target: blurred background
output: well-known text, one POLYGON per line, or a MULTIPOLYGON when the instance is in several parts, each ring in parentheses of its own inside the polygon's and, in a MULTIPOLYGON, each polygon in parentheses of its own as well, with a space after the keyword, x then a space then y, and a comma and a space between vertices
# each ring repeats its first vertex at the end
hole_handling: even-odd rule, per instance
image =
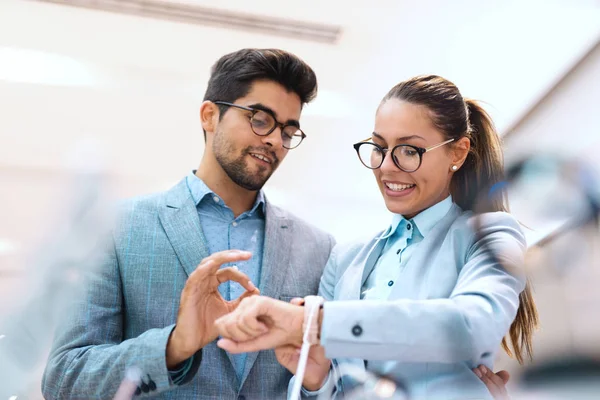
MULTIPOLYGON (((366 2, 320 1, 285 2, 269 0, 215 2, 207 0, 0 0, 0 317, 28 286, 22 281, 30 252, 46 233, 55 208, 62 200, 60 188, 69 172, 67 161, 78 142, 91 140, 101 152, 113 178, 115 196, 128 197, 168 189, 199 164, 204 144, 198 113, 212 64, 223 54, 245 47, 277 47, 293 52, 311 64, 320 80, 318 100, 306 107, 301 123, 308 140, 291 152, 265 189, 269 199, 328 231, 343 241, 384 228, 390 219, 371 173, 360 164, 351 145, 371 134, 375 109, 383 95, 396 83, 417 74, 434 73, 455 81, 464 96, 484 101, 504 138, 507 163, 525 153, 548 149, 589 162, 600 169, 600 0, 411 1, 377 0, 366 2)), ((535 348, 540 360, 585 342, 573 324, 564 322, 569 312, 557 292, 557 283, 541 274, 533 282, 543 329, 536 335, 535 348)), ((532 243, 554 229, 542 223, 527 232, 532 243)), ((518 372, 518 363, 501 356, 496 367, 518 372)), ((526 209, 513 209, 518 219, 527 220, 526 209)), ((581 323, 586 333, 591 322, 600 326, 598 318, 581 323)), ((41 397, 37 388, 31 398, 41 397)))

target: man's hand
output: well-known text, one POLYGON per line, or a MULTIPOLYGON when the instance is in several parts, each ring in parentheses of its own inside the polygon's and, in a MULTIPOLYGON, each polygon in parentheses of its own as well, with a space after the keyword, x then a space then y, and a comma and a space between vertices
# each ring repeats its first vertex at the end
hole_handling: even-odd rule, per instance
POLYGON ((236 310, 218 319, 215 324, 218 332, 223 338, 217 342, 218 346, 231 353, 240 353, 271 349, 289 344, 299 347, 302 342, 302 327, 304 316, 304 308, 267 297, 255 296, 243 300, 236 310))
POLYGON ((247 260, 251 258, 251 253, 237 250, 228 250, 213 254, 202 261, 193 273, 189 277, 182 292, 176 325, 167 344, 166 356, 168 368, 172 368, 193 355, 200 349, 216 339, 218 335, 214 325, 215 320, 222 316, 235 310, 242 300, 247 297, 258 294, 258 290, 245 274, 232 267, 220 269, 222 264, 247 260), (218 285, 228 281, 235 281, 242 285, 247 291, 237 299, 232 301, 227 301, 219 294, 218 285))
POLYGON ((483 365, 481 365, 473 369, 473 372, 483 381, 495 400, 511 400, 506 389, 506 384, 508 383, 510 376, 508 372, 504 370, 494 373, 483 365))
MULTIPOLYGON (((326 358, 324 348, 319 345, 313 345, 310 349, 308 356, 303 383, 304 388, 310 391, 317 391, 322 387, 328 375, 331 365, 331 361, 326 358)), ((293 345, 285 345, 275 349, 275 354, 279 363, 295 375, 300 357, 300 348, 293 345)), ((300 298, 293 298, 290 303, 296 305, 303 305, 304 299, 300 298)))

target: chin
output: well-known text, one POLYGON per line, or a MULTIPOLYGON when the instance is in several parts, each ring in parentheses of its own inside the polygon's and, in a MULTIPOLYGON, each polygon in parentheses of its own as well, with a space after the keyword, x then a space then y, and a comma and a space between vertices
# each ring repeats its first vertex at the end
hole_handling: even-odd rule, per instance
POLYGON ((393 213, 405 216, 411 216, 416 214, 416 209, 412 201, 405 201, 393 198, 384 198, 385 203, 388 210, 393 213))

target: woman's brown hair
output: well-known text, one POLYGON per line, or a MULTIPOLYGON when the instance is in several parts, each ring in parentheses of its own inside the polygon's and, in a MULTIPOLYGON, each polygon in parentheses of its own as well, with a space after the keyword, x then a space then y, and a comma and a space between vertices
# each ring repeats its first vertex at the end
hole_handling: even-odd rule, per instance
MULTIPOLYGON (((400 83, 390 90, 383 100, 396 99, 423 106, 429 110, 432 122, 448 139, 453 138, 457 140, 463 137, 469 138, 471 144, 469 153, 462 167, 454 173, 450 186, 450 191, 454 202, 464 210, 474 210, 479 195, 485 190, 502 181, 504 177, 504 168, 502 146, 499 136, 489 115, 476 101, 463 98, 455 84, 441 77, 433 75, 418 76, 400 83)), ((529 282, 519 297, 520 302, 516 317, 510 328, 508 336, 503 339, 502 346, 510 356, 515 356, 519 363, 523 363, 525 354, 531 361, 532 357, 532 336, 538 325, 538 315, 529 282), (507 339, 511 340, 512 347, 511 351, 507 339)), ((483 211, 508 211, 505 201, 498 195, 483 211)))

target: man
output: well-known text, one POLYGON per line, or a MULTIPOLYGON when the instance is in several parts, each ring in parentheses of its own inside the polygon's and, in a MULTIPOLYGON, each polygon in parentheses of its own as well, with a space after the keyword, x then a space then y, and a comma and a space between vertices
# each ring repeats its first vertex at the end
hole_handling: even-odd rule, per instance
POLYGON ((42 390, 47 399, 112 398, 129 368, 136 367, 141 371, 142 381, 136 391, 137 396, 157 398, 194 399, 285 399, 291 374, 278 363, 272 351, 237 355, 227 354, 215 345, 216 333, 213 321, 236 308, 241 298, 258 293, 285 300, 317 293, 321 274, 334 244, 334 238, 271 204, 260 190, 291 149, 297 147, 305 137, 299 123, 302 107, 316 96, 317 80, 311 68, 295 56, 280 50, 245 49, 224 56, 214 65, 200 112, 200 118, 205 135, 206 146, 199 168, 167 192, 139 198, 128 202, 114 232, 105 263, 86 285, 86 297, 74 304, 59 327, 44 375, 42 390))
POLYGON ((236 307, 236 298, 258 293, 275 298, 286 299, 316 293, 320 276, 334 242, 332 237, 273 205, 265 197, 260 190, 291 149, 297 147, 305 137, 299 123, 302 107, 316 96, 317 78, 308 65, 293 55, 280 50, 245 49, 224 56, 214 65, 200 113, 206 146, 199 168, 167 192, 135 199, 128 204, 113 235, 113 242, 105 263, 87 285, 87 297, 75 305, 59 328, 44 375, 42 390, 46 399, 91 398, 112 398, 129 367, 138 367, 143 373, 138 395, 184 399, 284 398, 291 374, 277 363, 273 351, 236 356, 229 355, 215 346, 214 320, 236 307), (237 248, 251 251, 247 253, 228 250, 237 248), (219 268, 236 263, 239 268, 219 268))

